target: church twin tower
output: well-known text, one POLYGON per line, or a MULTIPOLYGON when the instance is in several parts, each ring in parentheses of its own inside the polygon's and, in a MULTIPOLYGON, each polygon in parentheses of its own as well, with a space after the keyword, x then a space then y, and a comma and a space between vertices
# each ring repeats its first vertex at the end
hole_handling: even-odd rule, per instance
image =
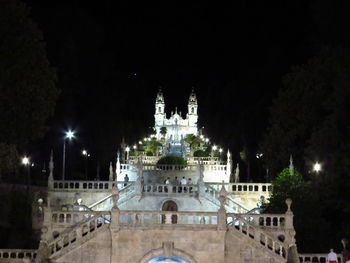
POLYGON ((198 135, 197 120, 198 122, 198 113, 197 115, 198 105, 196 95, 193 89, 189 97, 188 106, 188 112, 185 120, 175 109, 175 113, 172 113, 169 119, 167 119, 165 111, 165 105, 164 98, 163 94, 161 90, 158 91, 155 103, 155 112, 154 116, 155 120, 155 127, 157 139, 161 139, 163 137, 168 140, 179 141, 184 138, 187 134, 191 134, 198 135), (164 136, 161 132, 162 127, 166 127, 166 133, 164 136))

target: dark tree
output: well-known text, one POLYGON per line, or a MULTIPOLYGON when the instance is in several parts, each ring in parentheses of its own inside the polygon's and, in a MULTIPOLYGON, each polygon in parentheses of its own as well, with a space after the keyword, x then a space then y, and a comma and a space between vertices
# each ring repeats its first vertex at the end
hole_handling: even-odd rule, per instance
MULTIPOLYGON (((45 121, 53 114, 55 103, 59 93, 55 86, 56 76, 46 57, 45 45, 42 34, 31 19, 29 10, 24 3, 18 0, 0 0, 0 33, 1 37, 0 44, 0 111, 1 115, 0 120, 0 142, 3 147, 0 147, 1 151, 8 151, 13 153, 13 147, 22 145, 43 135, 45 131, 45 121)), ((0 164, 5 162, 1 159, 0 164)))
MULTIPOLYGON (((296 163, 296 167, 305 174, 310 170, 312 162, 317 161, 318 155, 314 153, 307 154, 306 149, 314 143, 310 140, 316 140, 315 136, 322 137, 322 140, 332 135, 327 134, 325 130, 321 128, 325 125, 335 112, 341 110, 340 107, 344 108, 346 105, 337 103, 339 99, 344 99, 344 92, 346 92, 342 86, 350 85, 348 77, 350 62, 350 55, 347 50, 340 48, 324 48, 317 57, 310 59, 307 64, 295 67, 292 72, 286 75, 283 80, 284 87, 280 92, 271 109, 270 121, 270 125, 261 145, 261 149, 264 154, 266 164, 270 171, 272 176, 276 175, 280 171, 288 164, 290 154, 292 154, 296 163)), ((311 153, 312 150, 307 151, 311 153)))

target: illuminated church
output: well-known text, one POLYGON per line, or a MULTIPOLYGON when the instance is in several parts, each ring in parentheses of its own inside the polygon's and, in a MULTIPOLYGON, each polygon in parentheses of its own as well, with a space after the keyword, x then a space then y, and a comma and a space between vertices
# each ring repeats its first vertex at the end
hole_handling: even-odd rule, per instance
MULTIPOLYGON (((32 225, 39 242, 37 249, 32 250, 20 249, 0 249, 0 262, 73 263, 235 263, 295 263, 300 259, 304 262, 325 258, 322 254, 308 255, 297 254, 291 200, 286 200, 286 212, 281 214, 260 214, 261 199, 267 200, 271 191, 271 185, 266 183, 251 183, 231 182, 232 166, 231 156, 228 151, 226 160, 211 156, 205 157, 196 157, 186 154, 186 165, 164 164, 157 163, 162 156, 148 156, 140 152, 122 161, 118 158, 110 166, 109 181, 54 180, 54 162, 52 153, 50 159, 48 185, 46 193, 39 193, 32 207, 32 225), (131 180, 127 182, 123 180, 127 174, 131 180)), ((158 140, 165 134, 166 143, 172 142, 175 149, 187 134, 198 135, 197 122, 198 101, 194 92, 190 94, 186 119, 176 112, 166 119, 164 95, 159 91, 156 98, 155 109, 155 126, 158 140), (166 133, 161 133, 162 126, 166 128, 166 133)))
POLYGON ((165 102, 163 94, 160 89, 156 97, 155 108, 155 115, 154 113, 156 135, 157 139, 161 139, 163 136, 161 133, 162 126, 166 128, 165 139, 172 141, 180 141, 185 138, 189 134, 198 135, 197 120, 198 122, 198 112, 197 114, 198 105, 196 95, 193 89, 189 97, 188 104, 188 112, 185 119, 182 118, 181 113, 178 113, 176 108, 175 112, 176 113, 172 112, 170 117, 171 118, 167 119, 165 111, 165 102))

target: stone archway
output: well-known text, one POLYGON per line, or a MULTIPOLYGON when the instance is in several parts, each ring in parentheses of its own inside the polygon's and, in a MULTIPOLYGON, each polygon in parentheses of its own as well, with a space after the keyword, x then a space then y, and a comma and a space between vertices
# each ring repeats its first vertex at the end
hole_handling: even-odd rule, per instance
MULTIPOLYGON (((164 202, 162 206, 162 211, 178 211, 178 207, 176 203, 174 201, 170 200, 169 200, 165 202, 164 202)), ((173 224, 177 224, 177 215, 172 215, 171 218, 171 223, 173 224)), ((166 220, 165 219, 165 215, 162 215, 162 223, 164 224, 166 220)))
POLYGON ((170 261, 166 261, 164 262, 185 263, 197 263, 197 261, 189 254, 182 250, 174 248, 174 243, 172 242, 164 242, 162 248, 155 249, 150 251, 144 255, 144 257, 137 263, 160 263, 165 260, 172 260, 170 261))

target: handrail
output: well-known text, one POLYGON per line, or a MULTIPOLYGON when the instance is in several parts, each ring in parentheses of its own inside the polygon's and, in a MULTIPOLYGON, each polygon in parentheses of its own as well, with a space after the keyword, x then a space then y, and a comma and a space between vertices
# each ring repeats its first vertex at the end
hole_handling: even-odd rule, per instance
MULTIPOLYGON (((301 263, 310 263, 314 262, 319 263, 326 263, 327 261, 328 254, 324 253, 301 253, 303 254, 299 254, 299 259, 301 263)), ((337 254, 338 262, 339 263, 343 263, 344 261, 342 254, 337 254)))
POLYGON ((0 259, 22 259, 27 258, 34 259, 36 258, 37 250, 35 249, 0 249, 0 259))
POLYGON ((283 243, 279 241, 276 241, 274 237, 268 234, 263 230, 254 226, 241 215, 229 213, 227 216, 227 223, 230 229, 235 229, 241 233, 254 240, 258 242, 266 248, 283 258, 285 258, 287 249, 283 243))
MULTIPOLYGON (((226 203, 225 205, 235 210, 235 212, 243 213, 247 213, 249 210, 236 202, 233 200, 228 196, 226 196, 226 203), (237 207, 231 207, 232 204, 237 207)), ((217 203, 215 204, 220 205, 219 201, 217 197, 218 195, 218 191, 214 188, 210 186, 211 185, 206 183, 205 185, 206 187, 206 195, 210 197, 212 202, 217 203)))
POLYGON ((97 212, 93 214, 90 219, 84 220, 80 222, 76 225, 71 228, 68 228, 60 233, 60 235, 56 238, 52 238, 48 243, 50 250, 51 257, 53 257, 56 253, 61 252, 63 248, 67 247, 86 236, 88 236, 96 230, 103 226, 103 225, 110 224, 111 217, 110 212, 103 211, 105 212, 97 212))
MULTIPOLYGON (((94 203, 88 206, 88 208, 92 209, 98 205, 111 198, 112 196, 112 194, 109 195, 94 203)), ((119 190, 119 194, 122 195, 123 193, 129 191, 127 190, 131 190, 132 186, 135 183, 131 182, 129 183, 123 188, 119 190)))

